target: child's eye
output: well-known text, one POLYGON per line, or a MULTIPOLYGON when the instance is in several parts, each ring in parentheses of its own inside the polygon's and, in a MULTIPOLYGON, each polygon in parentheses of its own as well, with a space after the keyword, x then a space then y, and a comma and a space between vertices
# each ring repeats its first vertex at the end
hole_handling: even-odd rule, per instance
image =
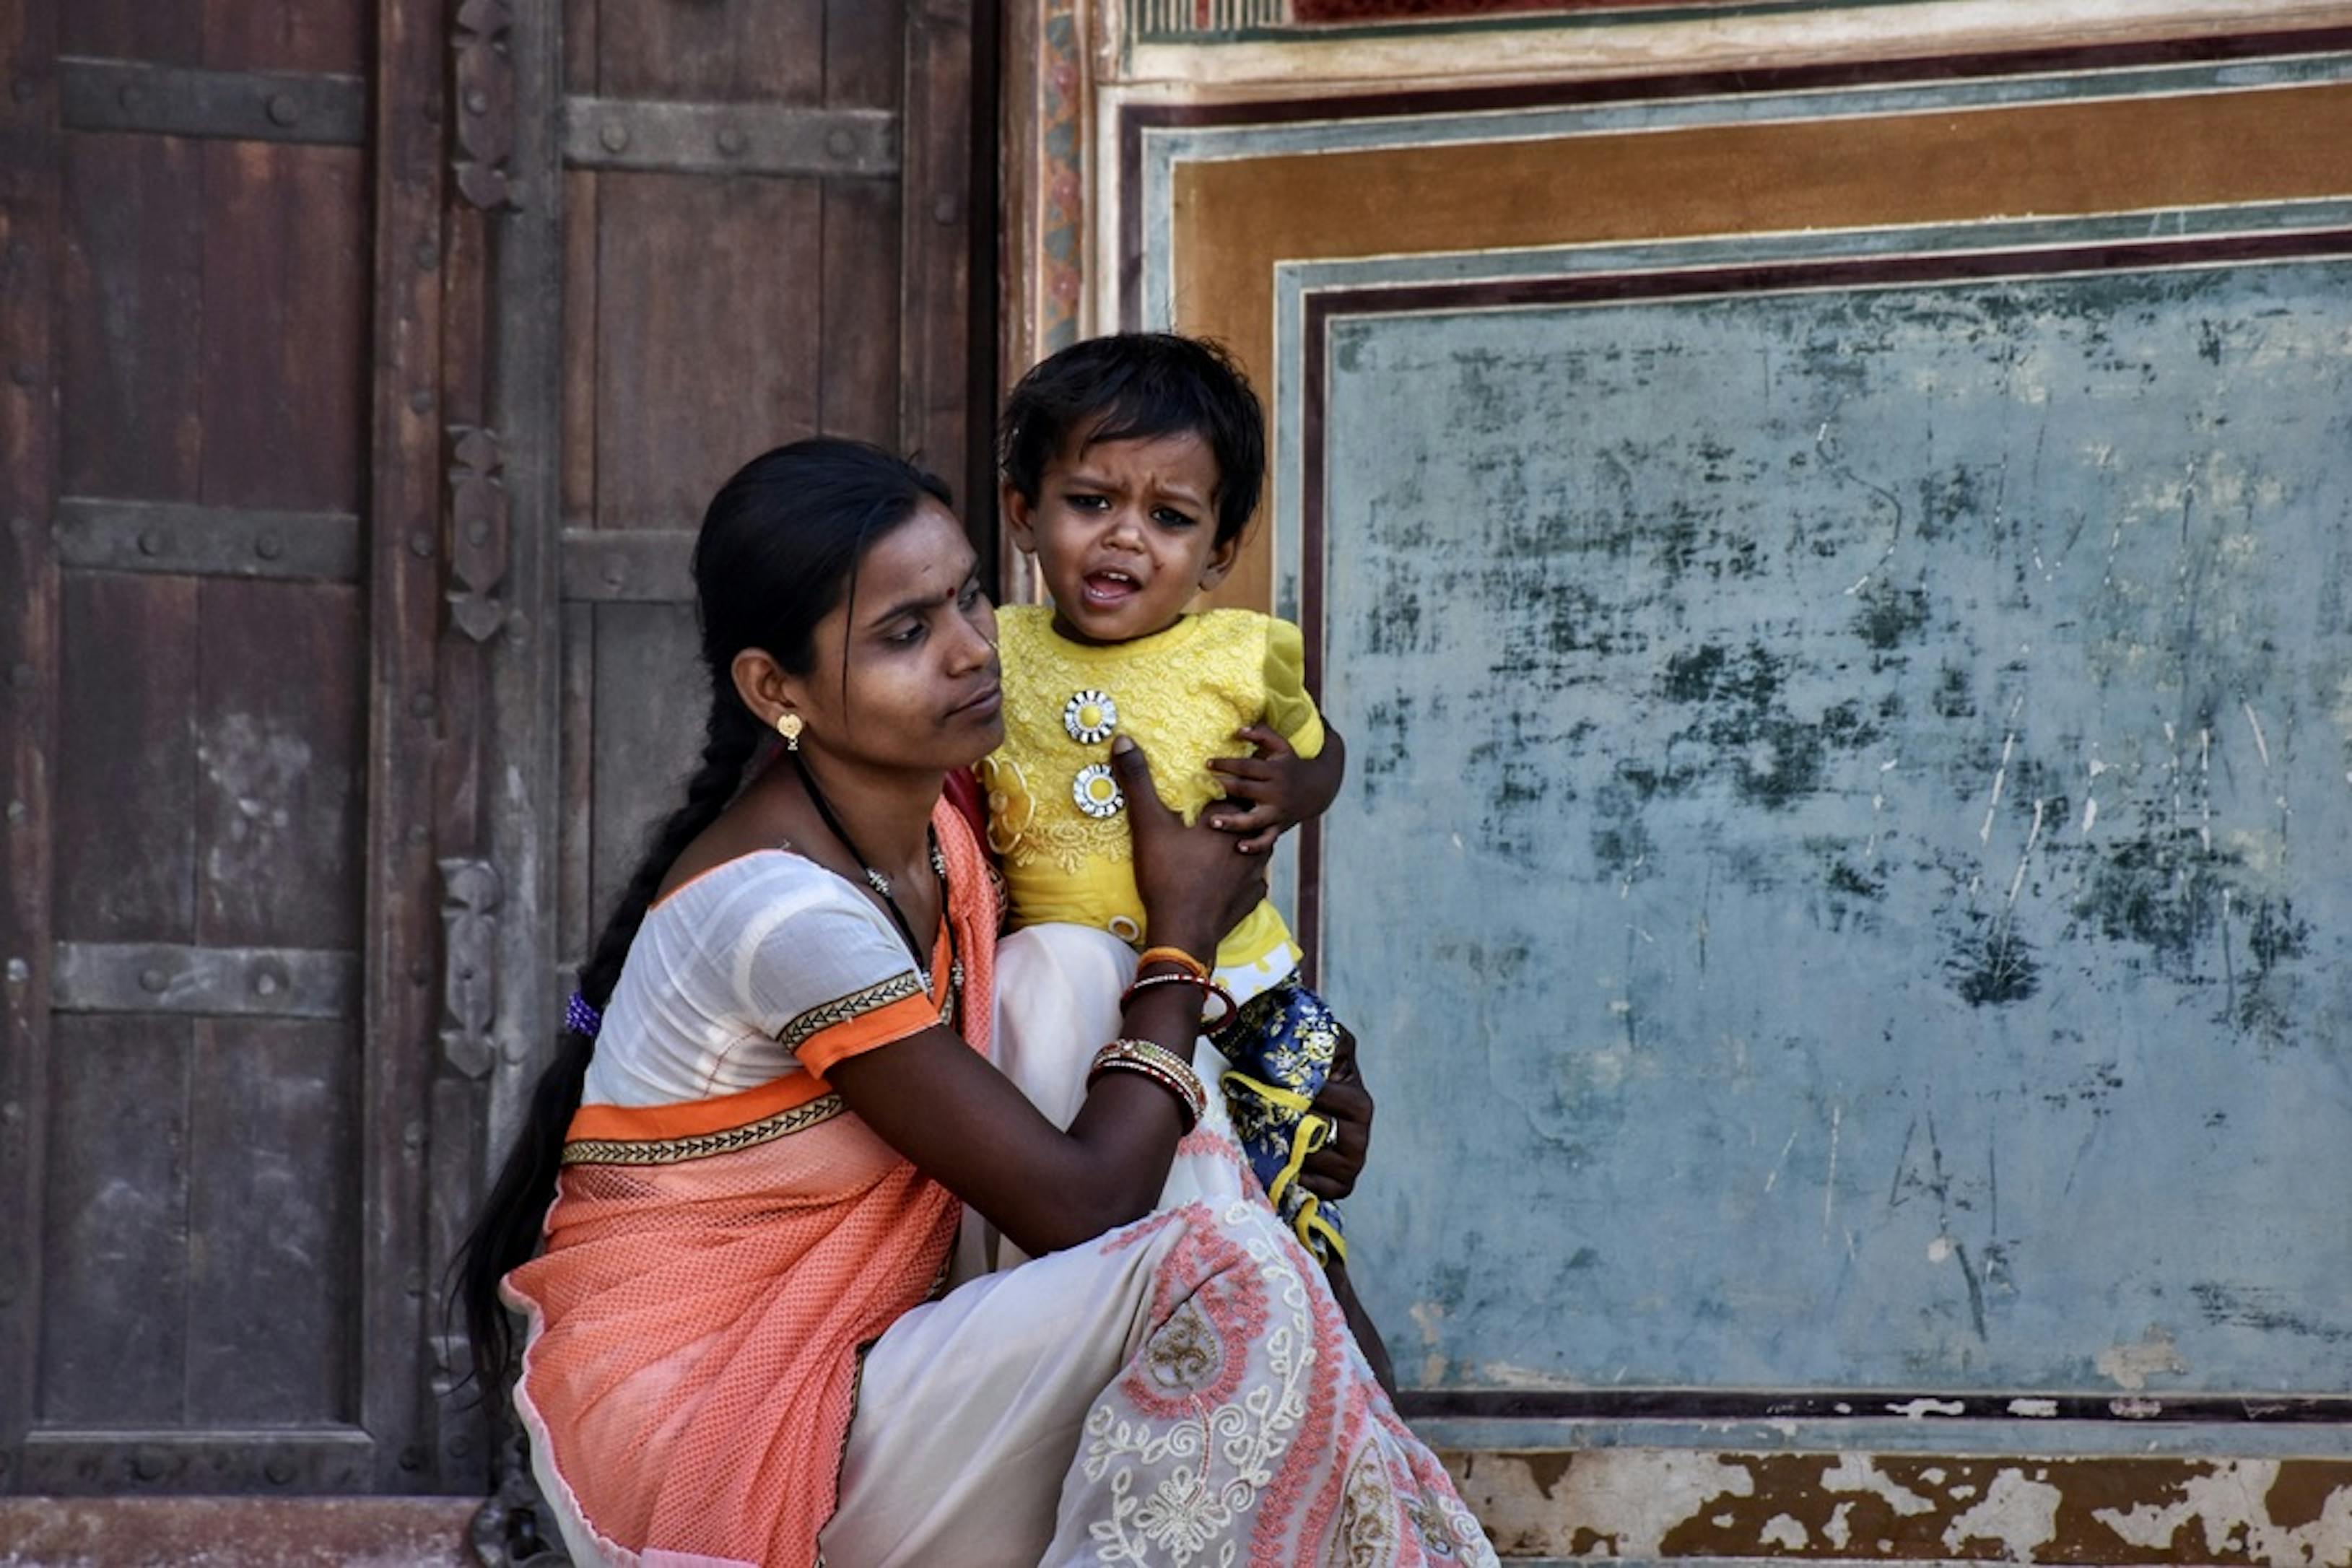
POLYGON ((1090 511, 1107 508, 1108 504, 1108 499, 1100 495, 1087 494, 1075 494, 1066 498, 1068 504, 1075 509, 1090 511))
POLYGON ((1157 509, 1154 514, 1156 520, 1164 527, 1180 529, 1192 526, 1196 521, 1187 514, 1169 508, 1157 509))

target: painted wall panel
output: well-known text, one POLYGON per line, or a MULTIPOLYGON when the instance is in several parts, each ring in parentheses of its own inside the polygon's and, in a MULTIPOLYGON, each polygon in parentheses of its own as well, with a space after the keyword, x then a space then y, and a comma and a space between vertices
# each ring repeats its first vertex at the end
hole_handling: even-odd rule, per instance
POLYGON ((2352 481, 2352 263, 2330 260, 1538 309, 1337 318, 1329 328, 1325 703, 1353 742, 1354 779, 1326 826, 1321 936, 1324 987, 1358 1028, 1388 1109, 1351 1236, 1361 1284, 1412 1384, 2326 1391, 2340 1386, 2352 1262, 2341 1206, 2351 1187, 2352 621, 2346 596, 2352 481))

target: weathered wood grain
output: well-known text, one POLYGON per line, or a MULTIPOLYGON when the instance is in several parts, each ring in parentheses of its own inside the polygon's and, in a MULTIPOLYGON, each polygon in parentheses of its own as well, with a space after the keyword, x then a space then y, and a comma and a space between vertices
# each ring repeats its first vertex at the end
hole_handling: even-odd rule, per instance
POLYGON ((617 97, 805 104, 820 100, 824 86, 824 36, 822 5, 808 0, 756 5, 638 5, 602 6, 597 32, 600 92, 617 97))
POLYGON ((347 1422, 353 1417, 352 1367, 359 1322, 361 1142, 356 1022, 214 1019, 194 1024, 189 1088, 187 1419, 197 1426, 257 1427, 347 1422))
POLYGON ((817 360, 823 307, 818 289, 820 195, 815 182, 606 174, 599 192, 597 527, 677 528, 695 526, 713 491, 740 463, 766 447, 815 432, 817 360))
POLYGON ((650 829, 682 801, 682 784, 698 763, 708 698, 700 679, 692 610, 677 605, 611 604, 597 606, 592 733, 595 739, 590 902, 599 926, 645 852, 650 829))
POLYGON ((65 226, 58 310, 61 396, 74 416, 61 430, 63 487, 68 494, 193 500, 199 495, 203 441, 203 193, 200 148, 195 143, 159 137, 77 134, 66 139, 64 163, 65 226))
MULTIPOLYGON (((356 590, 337 584, 288 584, 210 579, 201 584, 194 795, 196 825, 198 941, 218 945, 357 946, 361 887, 362 608, 356 590)), ((418 689, 396 693, 405 714, 418 689)))
POLYGON ((0 6, 0 604, 9 607, 0 618, 0 1253, 12 1266, 0 1279, 0 1485, 11 1485, 37 1384, 37 1317, 45 1268, 40 1247, 48 1053, 48 986, 57 694, 58 579, 46 524, 57 490, 57 384, 53 328, 60 203, 54 66, 57 5, 48 0, 0 6))
POLYGON ((205 197, 202 499, 215 503, 352 511, 361 510, 367 279, 362 154, 356 150, 213 142, 202 150, 205 197))
POLYGON ((907 31, 903 167, 899 440, 903 448, 950 481, 970 513, 968 374, 972 348, 970 195, 972 182, 972 0, 926 0, 910 9, 907 31))
POLYGON ((442 431, 438 412, 442 231, 447 7, 430 0, 383 0, 373 9, 375 107, 371 186, 366 193, 373 311, 363 331, 371 357, 365 417, 369 546, 364 888, 362 928, 367 998, 359 1079, 361 1163, 357 1363, 359 1423, 375 1440, 370 1484, 378 1490, 415 1490, 434 1485, 432 1424, 422 1363, 425 1328, 425 1154, 438 997, 433 984, 438 918, 432 832, 436 748, 436 642, 441 618, 439 559, 410 548, 414 536, 436 537, 443 487, 442 431))
POLYGON ((217 68, 359 72, 366 68, 369 59, 371 8, 362 0, 202 0, 205 64, 217 68))
POLYGON ((62 587, 62 640, 71 654, 60 668, 60 706, 83 720, 62 727, 58 754, 56 936, 83 942, 188 942, 195 930, 198 593, 193 580, 76 574, 62 587))
POLYGON ((192 1023, 148 1018, 58 1017, 52 1026, 60 1061, 74 1064, 52 1080, 46 1173, 39 1418, 45 1425, 178 1425, 184 1415, 188 1286, 187 1184, 190 1152, 187 1110, 192 1023))
POLYGON ((151 0, 76 0, 58 6, 61 51, 68 55, 100 57, 198 67, 205 59, 205 16, 202 5, 156 5, 151 0))

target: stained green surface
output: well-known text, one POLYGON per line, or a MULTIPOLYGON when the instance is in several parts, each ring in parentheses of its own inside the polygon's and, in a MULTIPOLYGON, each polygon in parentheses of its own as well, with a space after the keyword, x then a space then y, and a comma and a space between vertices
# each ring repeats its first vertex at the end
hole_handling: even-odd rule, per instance
POLYGON ((1411 1383, 2330 1392, 2339 1387, 2352 1294, 2352 264, 2329 262, 1573 309, 1340 320, 1332 337, 1327 705, 1353 742, 1354 778, 1327 825, 1324 988, 1362 1036, 1383 1104, 1380 1158, 1350 1219, 1365 1289, 1411 1383))

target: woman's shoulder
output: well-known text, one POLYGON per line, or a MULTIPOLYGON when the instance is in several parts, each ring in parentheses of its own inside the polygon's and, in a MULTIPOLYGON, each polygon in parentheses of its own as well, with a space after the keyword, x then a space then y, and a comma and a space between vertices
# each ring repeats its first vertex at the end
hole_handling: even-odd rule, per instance
POLYGON ((891 947, 898 941, 873 903, 839 875, 788 847, 768 847, 743 853, 697 872, 658 899, 647 912, 646 930, 659 924, 689 931, 701 942, 732 946, 769 941, 787 925, 807 922, 871 933, 891 947))

